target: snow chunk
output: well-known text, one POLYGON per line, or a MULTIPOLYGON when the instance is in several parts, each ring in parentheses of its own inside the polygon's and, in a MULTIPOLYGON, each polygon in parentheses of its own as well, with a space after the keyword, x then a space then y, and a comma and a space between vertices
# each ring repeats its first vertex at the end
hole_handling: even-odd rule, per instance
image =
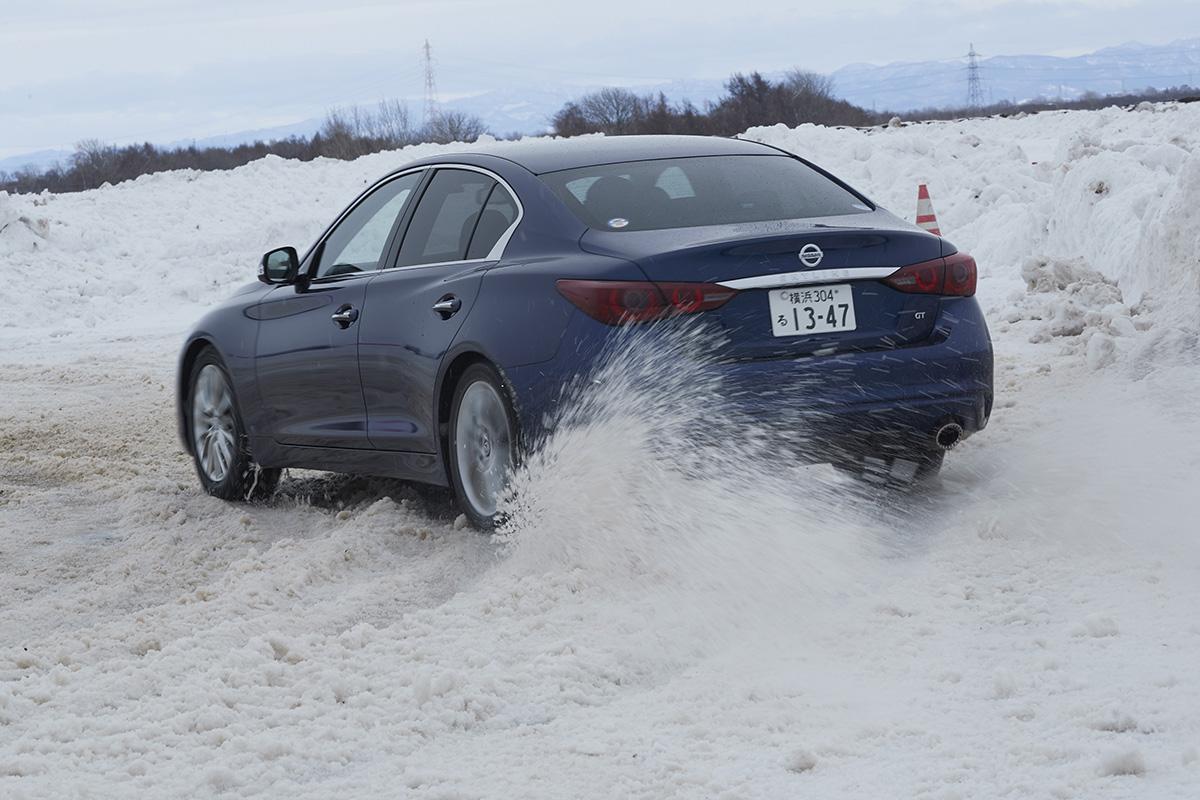
POLYGON ((1075 339, 1081 345, 1088 366, 1096 371, 1116 362, 1118 353, 1117 338, 1133 335, 1138 329, 1117 285, 1079 259, 1052 259, 1036 258, 1027 260, 1022 266, 1021 274, 1026 284, 1027 294, 1014 298, 1013 307, 1004 315, 1007 322, 1027 320, 1037 322, 1029 339, 1033 343, 1047 342, 1057 338, 1075 339))
POLYGON ((804 749, 799 749, 789 754, 785 761, 785 766, 788 771, 796 773, 803 773, 811 770, 816 766, 817 762, 816 756, 810 750, 804 749))
POLYGON ((1116 346, 1113 338, 1097 331, 1088 340, 1086 351, 1086 358, 1089 369, 1098 370, 1116 361, 1116 346))
POLYGON ((1090 727, 1096 730, 1115 733, 1125 733, 1137 731, 1138 725, 1135 719, 1128 714, 1112 710, 1108 715, 1093 721, 1090 727))
POLYGON ((1093 638, 1105 638, 1119 635, 1119 629, 1117 623, 1112 617, 1100 615, 1091 615, 1084 620, 1083 625, 1075 630, 1074 635, 1078 637, 1087 636, 1093 638))
POLYGON ((1008 699, 1015 696, 1018 688, 1015 677, 1009 672, 1003 671, 998 673, 994 676, 993 689, 993 697, 996 699, 1008 699))
POLYGON ((214 789, 218 791, 224 791, 238 787, 237 776, 230 770, 223 767, 217 767, 209 770, 206 776, 207 783, 214 789))
POLYGON ((1099 775, 1107 777, 1122 776, 1143 776, 1146 772, 1146 766, 1144 758, 1138 749, 1125 749, 1112 752, 1103 758, 1097 770, 1099 775))

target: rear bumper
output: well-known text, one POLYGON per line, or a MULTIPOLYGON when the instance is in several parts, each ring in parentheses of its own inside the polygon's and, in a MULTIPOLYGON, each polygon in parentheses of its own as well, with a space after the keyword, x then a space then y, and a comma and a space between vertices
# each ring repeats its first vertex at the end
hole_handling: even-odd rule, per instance
POLYGON ((992 393, 990 388, 894 401, 870 401, 843 404, 834 409, 819 411, 805 409, 785 416, 787 426, 802 450, 817 461, 839 461, 865 455, 886 456, 938 449, 935 438, 939 429, 948 424, 956 424, 962 428, 961 438, 966 438, 986 427, 992 407, 992 393))
MULTIPOLYGON (((924 343, 901 348, 786 359, 718 363, 703 367, 717 372, 726 404, 721 413, 734 412, 749 425, 770 427, 796 435, 818 459, 835 459, 846 453, 873 453, 934 447, 933 435, 944 423, 956 422, 966 437, 986 427, 993 403, 993 352, 985 321, 975 298, 945 298, 934 334, 924 343)), ((553 427, 572 382, 592 371, 611 329, 578 313, 570 323, 558 357, 550 362, 505 370, 515 394, 523 431, 535 437, 553 427)))

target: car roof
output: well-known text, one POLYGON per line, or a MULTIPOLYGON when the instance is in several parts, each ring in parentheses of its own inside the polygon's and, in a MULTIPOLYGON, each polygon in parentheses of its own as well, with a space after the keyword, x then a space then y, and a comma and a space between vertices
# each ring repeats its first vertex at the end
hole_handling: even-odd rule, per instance
POLYGON ((471 154, 496 156, 511 161, 536 174, 621 162, 688 157, 732 155, 779 155, 780 151, 756 142, 722 137, 667 135, 642 135, 620 136, 589 135, 569 138, 534 138, 511 142, 498 142, 456 153, 449 157, 471 154))

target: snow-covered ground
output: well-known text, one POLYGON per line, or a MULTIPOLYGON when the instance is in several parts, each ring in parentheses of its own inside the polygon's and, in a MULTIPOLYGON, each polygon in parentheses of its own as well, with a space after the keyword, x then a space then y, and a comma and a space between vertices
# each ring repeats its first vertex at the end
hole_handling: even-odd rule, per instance
MULTIPOLYGON (((0 198, 0 798, 255 796, 489 798, 1194 798, 1200 795, 1200 538, 1196 499, 1200 460, 1200 106, 1163 106, 865 130, 756 128, 746 135, 787 147, 830 169, 896 212, 912 216, 918 182, 928 183, 946 235, 976 256, 997 354, 997 405, 990 427, 950 456, 940 487, 880 501, 819 466, 782 474, 745 452, 723 456, 731 480, 675 479, 640 432, 670 422, 652 397, 620 397, 638 412, 561 438, 522 480, 531 509, 501 541, 457 528, 445 495, 393 482, 295 474, 272 504, 236 507, 202 495, 174 436, 172 374, 179 336, 207 305, 252 276, 257 253, 281 243, 303 244, 364 184, 431 146, 346 162, 265 160, 228 173, 169 173, 83 194, 0 198)), ((673 413, 689 414, 687 396, 674 397, 673 413)))

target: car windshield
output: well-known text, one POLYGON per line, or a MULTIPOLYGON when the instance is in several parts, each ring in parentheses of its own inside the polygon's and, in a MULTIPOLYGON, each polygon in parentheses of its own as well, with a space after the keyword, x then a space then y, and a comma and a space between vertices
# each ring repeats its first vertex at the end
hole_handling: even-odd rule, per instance
POLYGON ((711 156, 639 161, 585 167, 542 174, 540 178, 591 228, 608 231, 633 231, 820 217, 862 213, 872 210, 867 201, 801 161, 784 155, 748 155, 744 156, 711 156))

